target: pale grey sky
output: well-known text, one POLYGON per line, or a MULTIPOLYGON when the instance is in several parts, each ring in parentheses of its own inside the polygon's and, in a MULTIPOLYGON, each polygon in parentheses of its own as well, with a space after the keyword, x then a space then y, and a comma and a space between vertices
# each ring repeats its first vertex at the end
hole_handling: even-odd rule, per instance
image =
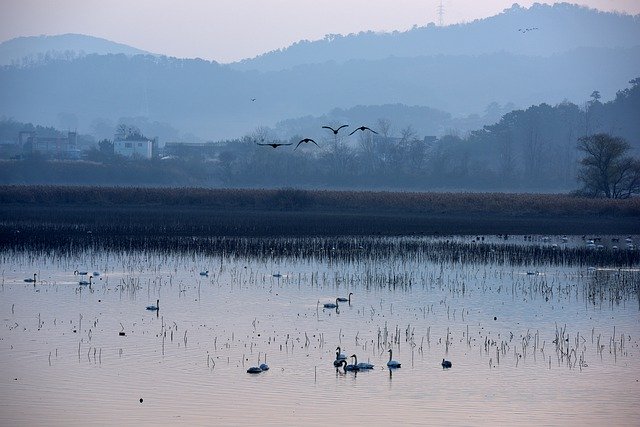
MULTIPOLYGON (((287 46, 302 39, 317 40, 330 33, 345 34, 367 30, 382 31, 404 30, 438 20, 437 11, 440 0, 132 0, 0 0, 0 42, 20 36, 80 33, 104 38, 156 53, 179 57, 196 57, 223 62, 230 62, 287 46)), ((468 21, 493 15, 512 5, 515 0, 444 0, 444 24, 468 21)), ((575 3, 603 10, 615 10, 640 15, 640 0, 579 0, 575 3)), ((530 6, 535 0, 518 0, 521 6, 530 6)), ((537 0, 538 3, 559 3, 537 0)))

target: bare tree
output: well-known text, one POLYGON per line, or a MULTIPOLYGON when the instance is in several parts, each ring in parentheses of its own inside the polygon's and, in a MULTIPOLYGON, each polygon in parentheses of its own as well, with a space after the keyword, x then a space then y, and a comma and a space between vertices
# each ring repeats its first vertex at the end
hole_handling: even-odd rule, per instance
POLYGON ((609 198, 626 198, 639 192, 640 161, 624 155, 630 150, 630 144, 623 139, 611 136, 607 134, 596 134, 591 136, 580 138, 578 144, 578 149, 587 155, 581 161, 582 167, 577 178, 583 183, 583 191, 587 194, 594 196, 603 196, 609 198))

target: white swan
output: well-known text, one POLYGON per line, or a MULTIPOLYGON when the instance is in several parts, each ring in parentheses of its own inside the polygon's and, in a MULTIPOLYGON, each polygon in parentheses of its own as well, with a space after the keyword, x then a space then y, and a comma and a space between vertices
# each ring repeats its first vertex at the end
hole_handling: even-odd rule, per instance
POLYGON ((441 364, 443 368, 443 369, 447 369, 452 367, 452 363, 451 362, 444 359, 443 359, 441 364))
POLYGON ((29 283, 36 283, 36 279, 37 273, 34 273, 33 278, 26 278, 25 277, 24 282, 29 283))
POLYGON ((388 350, 389 354, 389 360, 387 363, 387 367, 392 369, 399 368, 401 367, 401 363, 398 362, 394 360, 392 360, 392 349, 390 349, 388 350))
POLYGON ((350 305, 351 301, 351 295, 353 295, 353 292, 350 292, 348 296, 348 297, 349 298, 339 297, 336 299, 340 302, 348 302, 350 305))
POLYGON ((263 370, 259 367, 251 367, 245 372, 252 374, 257 374, 262 372, 263 370))
POLYGON ((336 367, 340 367, 342 363, 342 362, 346 360, 346 356, 343 352, 342 354, 341 351, 340 347, 337 347, 336 352, 336 358, 333 363, 334 366, 336 367))
POLYGON ((155 306, 154 305, 150 305, 146 307, 146 310, 153 311, 158 311, 159 309, 159 299, 158 299, 155 306))
POLYGON ((369 370, 374 369, 374 365, 366 362, 361 362, 356 364, 359 370, 369 370))
POLYGON ((326 303, 322 306, 325 308, 338 308, 338 300, 336 297, 336 302, 334 303, 326 303))
POLYGON ((79 285, 85 286, 88 285, 90 286, 92 284, 92 280, 93 276, 89 276, 89 281, 83 280, 79 281, 79 285))
POLYGON ((355 355, 352 355, 351 358, 355 358, 355 361, 356 363, 352 364, 347 364, 347 360, 343 360, 340 362, 345 372, 348 371, 359 371, 357 364, 357 358, 355 355))
POLYGON ((198 274, 201 276, 208 276, 209 272, 207 269, 206 271, 202 271, 198 274))

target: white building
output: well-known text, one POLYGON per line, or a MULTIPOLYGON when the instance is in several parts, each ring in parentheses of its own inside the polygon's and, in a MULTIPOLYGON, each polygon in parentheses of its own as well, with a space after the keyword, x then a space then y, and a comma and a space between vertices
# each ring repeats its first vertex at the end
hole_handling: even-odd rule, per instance
POLYGON ((116 139, 114 142, 114 153, 120 155, 131 158, 135 157, 147 159, 151 159, 153 155, 153 150, 155 142, 154 140, 146 139, 133 140, 123 139, 116 139))

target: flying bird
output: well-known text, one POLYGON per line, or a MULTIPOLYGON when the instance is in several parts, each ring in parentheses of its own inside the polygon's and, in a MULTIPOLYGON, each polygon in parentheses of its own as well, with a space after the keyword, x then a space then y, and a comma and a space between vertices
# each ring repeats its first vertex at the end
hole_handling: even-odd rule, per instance
POLYGON ((315 145, 319 147, 319 146, 314 140, 309 138, 305 138, 305 139, 300 140, 296 146, 294 150, 298 148, 302 143, 307 143, 311 142, 315 144, 315 145))
POLYGON ((340 129, 345 128, 343 127, 347 127, 350 125, 342 125, 336 129, 331 128, 333 127, 327 126, 322 126, 322 128, 328 129, 332 131, 335 134, 333 135, 337 135, 340 129))
POLYGON ((363 131, 368 130, 374 133, 374 134, 378 134, 377 132, 365 126, 363 126, 356 128, 354 131, 349 134, 350 135, 352 135, 359 130, 365 132, 363 131))
POLYGON ((257 143, 257 145, 264 146, 271 146, 272 148, 276 148, 280 146, 288 146, 294 144, 292 143, 279 143, 273 142, 275 143, 257 143))
POLYGON ((251 101, 254 102, 256 101, 256 98, 251 98, 251 101))

